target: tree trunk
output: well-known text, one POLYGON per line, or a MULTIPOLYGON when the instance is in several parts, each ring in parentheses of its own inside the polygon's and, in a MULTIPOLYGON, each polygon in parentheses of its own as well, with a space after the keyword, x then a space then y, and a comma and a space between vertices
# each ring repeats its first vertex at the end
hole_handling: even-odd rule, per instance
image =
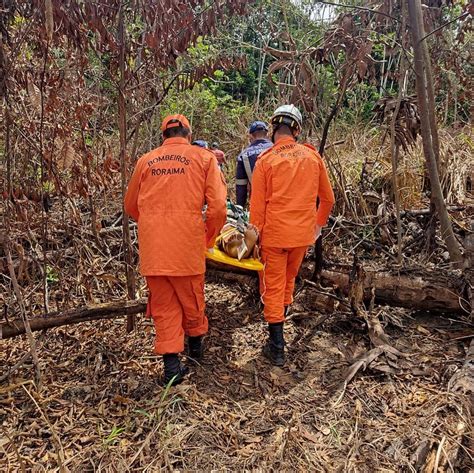
MULTIPOLYGON (((390 125, 391 145, 392 179, 392 183, 396 213, 397 227, 397 247, 398 245, 397 258, 398 264, 401 265, 403 260, 402 235, 401 209, 400 198, 400 192, 398 182, 398 166, 400 146, 396 139, 396 126, 402 98, 405 93, 404 86, 406 74, 405 57, 402 52, 399 63, 399 70, 398 93, 397 101, 390 125)), ((401 10, 402 20, 401 27, 402 35, 405 35, 406 25, 405 17, 406 18, 404 5, 402 3, 402 12, 401 10)))
MULTIPOLYGON (((121 186, 122 202, 122 206, 124 200, 128 178, 126 153, 127 139, 126 107, 125 98, 125 49, 126 47, 125 40, 124 9, 123 4, 120 9, 119 18, 118 33, 120 46, 119 59, 120 76, 118 96, 118 107, 120 143, 121 186)), ((122 220, 123 236, 124 258, 128 297, 133 300, 135 297, 135 285, 136 287, 134 272, 132 266, 132 249, 129 224, 129 219, 123 208, 123 216, 122 220)), ((127 332, 132 331, 135 325, 135 319, 133 315, 127 316, 127 332)))
POLYGON ((319 154, 323 157, 325 149, 331 123, 337 114, 341 105, 346 92, 350 77, 352 76, 350 73, 346 72, 341 82, 338 96, 335 103, 328 116, 323 127, 323 130, 319 147, 319 154))
MULTIPOLYGON (((391 156, 392 162, 392 185, 393 189, 396 213, 397 229, 397 261, 400 266, 403 260, 402 245, 402 226, 400 212, 401 212, 400 197, 400 193, 398 183, 398 167, 399 149, 399 145, 394 143, 395 138, 392 138, 393 142, 391 148, 392 152, 391 156)), ((393 132, 395 132, 395 127, 393 123, 393 132)))
POLYGON ((437 213, 440 221, 442 237, 446 244, 450 257, 452 263, 457 267, 462 266, 462 257, 459 246, 454 234, 444 199, 438 171, 438 165, 434 148, 437 137, 436 131, 434 132, 435 138, 433 138, 432 124, 436 127, 436 123, 431 123, 430 114, 429 95, 427 89, 426 67, 424 59, 430 59, 425 57, 420 39, 423 37, 423 20, 420 16, 421 12, 421 4, 420 0, 409 0, 408 5, 410 24, 415 60, 414 64, 415 68, 418 103, 420 111, 421 129, 423 148, 426 160, 430 178, 431 194, 432 199, 436 207, 437 213))
POLYGON ((261 91, 261 90, 264 68, 267 53, 266 50, 266 45, 265 48, 262 48, 261 53, 261 57, 262 57, 259 70, 258 82, 257 91, 256 106, 256 110, 258 113, 260 103, 261 91), (262 52, 263 49, 263 54, 262 52))
POLYGON ((423 59, 425 70, 426 87, 428 100, 428 110, 432 139, 432 145, 439 172, 442 177, 443 173, 440 157, 440 150, 438 133, 436 115, 436 107, 434 89, 434 83, 431 65, 431 59, 429 51, 424 28, 423 15, 421 1, 415 3, 420 35, 420 45, 423 55, 423 59))
MULTIPOLYGON (((336 115, 339 109, 346 92, 351 74, 346 73, 343 78, 340 88, 340 91, 336 101, 324 125, 321 140, 319 147, 319 154, 323 157, 329 132, 330 126, 336 115)), ((323 228, 321 234, 315 243, 314 252, 315 269, 311 279, 313 282, 317 282, 320 278, 324 260, 323 239, 323 228)), ((317 204, 319 207, 319 198, 317 204)))
MULTIPOLYGON (((35 369, 35 380, 37 387, 40 387, 42 381, 40 364, 36 346, 36 342, 32 333, 34 329, 31 326, 30 320, 27 313, 22 293, 16 277, 11 256, 10 247, 10 242, 6 241, 4 244, 10 277, 18 305, 20 309, 21 319, 18 323, 22 326, 23 330, 22 334, 26 332, 35 369)), ((2 327, 0 324, 0 340, 2 337, 2 327)))

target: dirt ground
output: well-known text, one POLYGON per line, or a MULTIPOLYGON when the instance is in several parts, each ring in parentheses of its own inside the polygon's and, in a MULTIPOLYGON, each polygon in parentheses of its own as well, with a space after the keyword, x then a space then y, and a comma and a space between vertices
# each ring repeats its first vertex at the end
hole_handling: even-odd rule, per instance
MULTIPOLYGON (((33 369, 28 363, 0 385, 0 471, 34 471, 113 472, 175 470, 246 470, 372 472, 429 471, 469 472, 473 464, 467 435, 471 426, 462 400, 447 391, 450 377, 463 362, 468 339, 462 337, 470 327, 447 317, 411 314, 401 309, 379 307, 390 341, 406 356, 394 363, 381 362, 360 373, 344 388, 343 383, 351 359, 370 347, 364 322, 339 311, 319 325, 319 314, 287 323, 288 363, 283 369, 270 366, 259 353, 267 333, 252 290, 234 285, 208 284, 206 289, 210 327, 205 358, 201 365, 192 365, 192 374, 182 386, 166 390, 158 384, 162 371, 162 361, 152 353, 153 327, 149 321, 140 317, 137 330, 127 336, 122 319, 54 329, 38 337, 44 385, 39 393, 32 383, 33 369)), ((15 339, 1 342, 0 363, 4 368, 15 364, 27 351, 26 340, 15 339)), ((317 294, 310 288, 298 293, 296 306, 310 307, 317 294)))

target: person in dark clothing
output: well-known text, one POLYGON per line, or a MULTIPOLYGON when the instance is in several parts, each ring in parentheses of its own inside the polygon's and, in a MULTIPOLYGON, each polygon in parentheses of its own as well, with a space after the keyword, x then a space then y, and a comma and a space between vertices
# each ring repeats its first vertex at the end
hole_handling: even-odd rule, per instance
POLYGON ((249 133, 250 145, 241 152, 237 159, 236 176, 236 204, 245 207, 249 190, 251 190, 251 186, 253 170, 258 157, 262 153, 274 145, 268 137, 268 125, 262 121, 254 121, 249 128, 249 133))

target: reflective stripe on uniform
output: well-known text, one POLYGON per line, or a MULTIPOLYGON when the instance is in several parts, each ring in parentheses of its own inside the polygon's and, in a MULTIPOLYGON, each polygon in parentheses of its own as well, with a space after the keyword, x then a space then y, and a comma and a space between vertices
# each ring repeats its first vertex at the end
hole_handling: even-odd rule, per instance
POLYGON ((249 181, 247 180, 249 179, 236 179, 236 185, 247 185, 249 181))
POLYGON ((253 172, 251 167, 248 155, 245 152, 242 156, 242 159, 246 173, 251 184, 252 180, 252 176, 253 172))

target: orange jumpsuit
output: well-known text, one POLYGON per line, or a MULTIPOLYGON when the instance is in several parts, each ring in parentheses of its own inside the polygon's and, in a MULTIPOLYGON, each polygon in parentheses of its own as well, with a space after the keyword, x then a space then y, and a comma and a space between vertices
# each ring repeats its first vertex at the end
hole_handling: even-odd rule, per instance
POLYGON ((327 172, 321 157, 313 146, 297 144, 291 136, 278 140, 272 148, 260 155, 254 170, 250 206, 250 221, 259 229, 262 260, 265 268, 260 275, 260 290, 265 307, 263 312, 268 323, 278 323, 284 321, 284 306, 290 304, 293 300, 295 280, 308 246, 315 242, 316 225, 325 226, 334 202, 334 196, 327 172), (320 200, 319 209, 315 208, 318 195, 320 200))
POLYGON ((125 211, 138 222, 138 237, 141 274, 146 277, 150 293, 147 313, 153 317, 156 330, 155 351, 159 354, 178 353, 184 350, 184 335, 197 336, 205 334, 208 328, 208 322, 204 312, 204 291, 205 251, 214 245, 215 240, 226 219, 226 186, 215 157, 210 151, 189 144, 187 139, 180 137, 165 139, 162 146, 146 154, 139 159, 129 184, 124 203, 125 211), (201 211, 206 202, 207 208, 205 220, 201 211))

